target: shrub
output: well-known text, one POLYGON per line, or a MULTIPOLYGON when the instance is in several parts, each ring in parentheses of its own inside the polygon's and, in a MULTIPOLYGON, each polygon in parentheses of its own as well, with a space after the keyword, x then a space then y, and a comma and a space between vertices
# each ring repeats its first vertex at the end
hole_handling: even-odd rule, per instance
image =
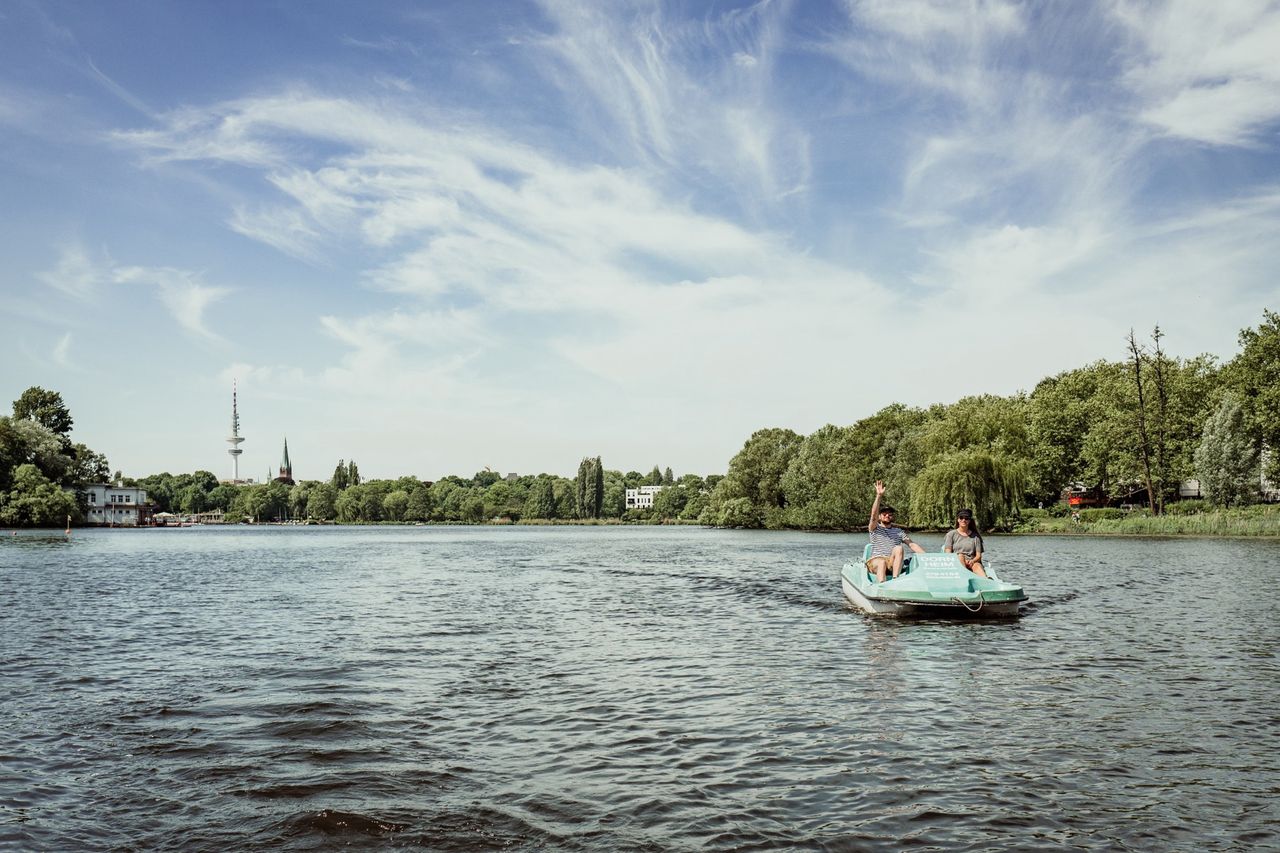
POLYGON ((1200 499, 1188 499, 1165 504, 1164 511, 1166 515, 1182 516, 1198 514, 1209 510, 1209 506, 1207 501, 1200 499))
POLYGON ((1117 508, 1087 508, 1080 511, 1081 522, 1090 523, 1107 520, 1119 520, 1130 516, 1131 514, 1117 508))

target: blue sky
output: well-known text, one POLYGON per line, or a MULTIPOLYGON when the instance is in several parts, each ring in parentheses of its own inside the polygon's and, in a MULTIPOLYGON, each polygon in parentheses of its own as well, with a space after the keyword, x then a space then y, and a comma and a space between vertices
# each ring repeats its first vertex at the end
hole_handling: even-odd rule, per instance
POLYGON ((1031 389, 1040 378, 1100 358, 1122 358, 1126 331, 1162 326, 1170 352, 1232 356, 1238 331, 1280 306, 1280 159, 1280 4, 1273 2, 1074 3, 954 2, 220 2, 12 2, 0 6, 0 390, 9 401, 33 383, 62 392, 76 419, 75 435, 130 475, 207 469, 226 477, 231 381, 240 383, 244 476, 267 474, 287 434, 297 477, 327 478, 339 458, 356 459, 366 476, 469 474, 477 470, 572 473, 582 455, 601 455, 609 468, 717 473, 755 428, 850 423, 896 401, 916 405, 1031 389))

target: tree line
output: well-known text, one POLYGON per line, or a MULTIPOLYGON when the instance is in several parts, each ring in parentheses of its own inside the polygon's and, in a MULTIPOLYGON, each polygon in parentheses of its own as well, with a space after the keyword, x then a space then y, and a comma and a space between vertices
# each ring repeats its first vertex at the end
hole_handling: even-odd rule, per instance
POLYGON ((121 484, 146 488, 149 500, 160 510, 186 515, 221 509, 228 519, 337 521, 345 523, 414 522, 478 523, 488 521, 617 519, 637 522, 678 519, 696 521, 720 476, 685 475, 677 481, 669 468, 648 474, 607 470, 598 456, 583 459, 575 479, 549 474, 504 477, 487 469, 469 478, 450 475, 432 483, 410 475, 394 479, 362 480, 355 461, 341 460, 329 481, 302 480, 293 487, 279 482, 234 485, 220 482, 208 471, 174 475, 167 472, 137 479, 121 478, 121 484), (658 494, 654 509, 626 509, 625 490, 643 485, 672 485, 658 494))
POLYGON ((1029 394, 970 396, 951 404, 917 408, 894 404, 849 426, 826 425, 806 437, 781 427, 755 432, 733 459, 698 520, 716 526, 856 530, 867 524, 873 481, 883 479, 904 522, 917 526, 948 526, 957 508, 971 507, 986 528, 1011 523, 1021 508, 1055 504, 1069 486, 1080 485, 1103 501, 1142 503, 1158 516, 1184 480, 1199 479, 1209 502, 1226 507, 1258 499, 1262 475, 1280 484, 1280 452, 1263 454, 1265 448, 1280 448, 1280 315, 1265 309, 1263 323, 1239 333, 1240 351, 1224 365, 1211 355, 1175 359, 1164 351, 1165 334, 1156 326, 1147 342, 1129 333, 1123 360, 1096 362, 1043 379, 1029 394))

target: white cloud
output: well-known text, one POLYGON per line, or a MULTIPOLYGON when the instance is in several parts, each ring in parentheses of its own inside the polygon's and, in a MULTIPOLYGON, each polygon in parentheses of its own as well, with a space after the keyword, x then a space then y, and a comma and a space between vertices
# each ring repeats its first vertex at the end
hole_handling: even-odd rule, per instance
POLYGON ((37 278, 45 284, 66 294, 82 300, 91 298, 100 286, 109 279, 104 273, 104 267, 110 264, 110 259, 93 259, 82 245, 71 244, 63 247, 60 252, 58 261, 54 269, 37 274, 37 278))
POLYGON ((751 205, 775 201, 805 185, 809 177, 808 135, 799 126, 784 119, 782 109, 772 106, 771 89, 775 53, 785 6, 762 2, 748 8, 710 14, 700 21, 677 20, 658 7, 643 4, 619 7, 548 0, 542 4, 557 31, 537 43, 553 61, 547 67, 572 104, 582 111, 581 127, 595 128, 600 143, 607 147, 627 146, 618 156, 648 163, 656 170, 675 169, 678 173, 706 171, 714 180, 735 184, 735 200, 751 205))
POLYGON ((1211 3, 1194 0, 1176 0, 1161 4, 1122 2, 1114 6, 1115 17, 1127 28, 1137 53, 1131 53, 1124 80, 1139 100, 1139 117, 1164 134, 1215 145, 1257 145, 1260 134, 1280 119, 1280 62, 1275 61, 1280 48, 1280 4, 1266 0, 1233 0, 1211 3))
MULTIPOLYGON (((181 269, 118 265, 105 253, 99 258, 94 258, 80 245, 63 246, 58 263, 53 270, 37 273, 37 278, 49 286, 83 301, 94 299, 102 287, 112 284, 142 283, 154 286, 159 299, 183 328, 199 337, 211 340, 222 340, 205 325, 204 316, 207 307, 229 293, 229 289, 204 285, 199 274, 181 269)), ((70 339, 69 334, 59 346, 64 355, 70 339)))
POLYGON ((70 358, 70 349, 72 341, 72 334, 69 332, 63 334, 55 345, 52 352, 52 358, 54 363, 65 368, 69 368, 73 366, 70 358))

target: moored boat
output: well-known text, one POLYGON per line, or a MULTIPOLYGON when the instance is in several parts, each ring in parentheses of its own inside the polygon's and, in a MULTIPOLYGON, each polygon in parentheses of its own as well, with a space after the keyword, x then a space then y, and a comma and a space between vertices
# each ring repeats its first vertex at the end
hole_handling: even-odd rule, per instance
POLYGON ((988 578, 979 577, 965 568, 956 554, 934 552, 911 554, 899 577, 876 583, 874 576, 867 571, 865 562, 871 554, 867 544, 861 564, 845 564, 841 572, 844 596, 863 611, 874 614, 912 616, 926 615, 990 617, 1018 615, 1019 605, 1028 599, 1022 587, 1002 581, 989 564, 983 564, 988 578))

